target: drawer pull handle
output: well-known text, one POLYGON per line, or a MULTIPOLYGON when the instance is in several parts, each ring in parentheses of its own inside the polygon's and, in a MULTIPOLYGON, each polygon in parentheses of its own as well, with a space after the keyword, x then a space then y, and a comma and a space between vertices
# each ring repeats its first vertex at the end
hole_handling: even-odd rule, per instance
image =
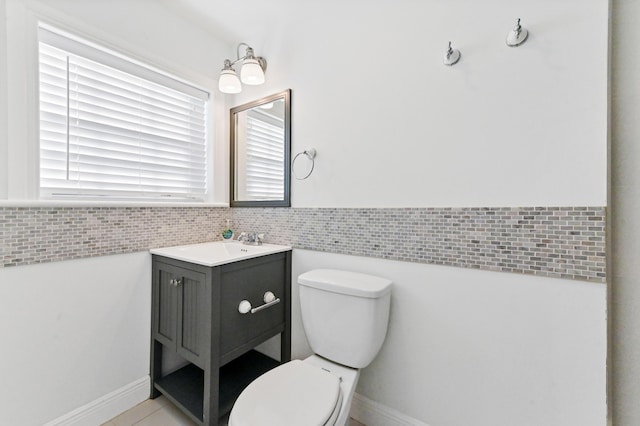
POLYGON ((280 303, 280 299, 275 297, 274 293, 268 291, 263 295, 264 304, 259 306, 255 308, 252 308, 251 303, 246 300, 242 300, 238 306, 238 311, 242 314, 250 313, 253 314, 262 310, 270 307, 279 303, 280 303))
POLYGON ((169 284, 176 287, 182 284, 182 280, 180 279, 171 279, 169 284))
POLYGON ((270 302, 264 304, 255 308, 251 309, 250 313, 251 312, 253 314, 257 312, 270 307, 279 303, 280 303, 280 299, 278 297, 270 302))

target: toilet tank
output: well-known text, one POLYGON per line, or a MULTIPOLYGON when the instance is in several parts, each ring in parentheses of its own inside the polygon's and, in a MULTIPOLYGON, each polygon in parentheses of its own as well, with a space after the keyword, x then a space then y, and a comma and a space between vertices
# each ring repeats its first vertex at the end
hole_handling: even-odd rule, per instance
POLYGON ((340 364, 355 368, 362 368, 370 364, 380 350, 386 335, 389 317, 391 281, 383 278, 354 272, 328 269, 317 269, 301 274, 298 278, 302 320, 307 337, 314 353, 340 364))

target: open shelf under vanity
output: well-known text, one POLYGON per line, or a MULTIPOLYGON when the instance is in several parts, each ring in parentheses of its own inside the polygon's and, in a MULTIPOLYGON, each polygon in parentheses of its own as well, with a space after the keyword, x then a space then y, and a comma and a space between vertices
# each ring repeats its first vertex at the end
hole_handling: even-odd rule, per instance
MULTIPOLYGON (((235 401, 245 387, 262 374, 278 366, 281 363, 253 349, 220 368, 219 374, 219 395, 218 416, 222 417, 229 413, 235 401)), ((203 423, 204 377, 204 370, 190 363, 176 371, 156 381, 154 385, 169 400, 184 411, 193 421, 203 423)))

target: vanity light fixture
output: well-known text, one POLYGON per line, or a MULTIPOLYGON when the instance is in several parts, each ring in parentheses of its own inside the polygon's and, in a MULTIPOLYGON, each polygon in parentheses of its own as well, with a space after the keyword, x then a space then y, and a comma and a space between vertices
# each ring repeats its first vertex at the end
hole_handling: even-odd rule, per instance
POLYGON ((511 47, 516 47, 520 45, 525 42, 528 36, 528 30, 520 25, 520 18, 518 18, 515 26, 508 34, 506 40, 506 44, 511 47))
POLYGON ((233 61, 226 59, 219 78, 219 90, 224 93, 232 94, 241 92, 242 88, 241 82, 248 85, 259 85, 265 82, 265 72, 267 65, 266 59, 262 57, 256 57, 252 48, 246 43, 240 43, 237 48, 237 59, 233 61), (240 61, 243 61, 239 79, 233 66, 240 61), (245 55, 241 57, 240 50, 242 46, 246 47, 245 55))

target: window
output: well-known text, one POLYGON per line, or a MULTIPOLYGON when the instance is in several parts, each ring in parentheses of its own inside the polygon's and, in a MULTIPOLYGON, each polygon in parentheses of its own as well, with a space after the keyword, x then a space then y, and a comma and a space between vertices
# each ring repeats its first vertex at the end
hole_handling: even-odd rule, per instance
POLYGON ((39 34, 40 152, 40 193, 42 198, 80 198, 87 199, 196 201, 205 199, 207 192, 207 134, 206 118, 209 93, 95 46, 40 28, 39 34))

